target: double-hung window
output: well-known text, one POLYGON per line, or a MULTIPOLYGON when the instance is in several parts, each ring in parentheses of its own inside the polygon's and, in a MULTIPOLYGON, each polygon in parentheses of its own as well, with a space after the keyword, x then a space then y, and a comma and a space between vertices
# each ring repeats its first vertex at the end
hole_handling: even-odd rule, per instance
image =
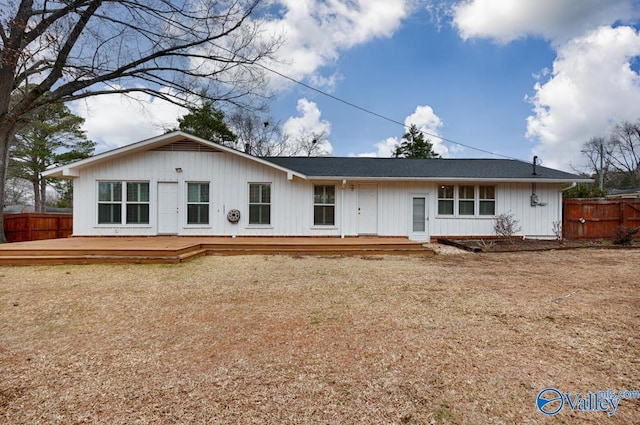
POLYGON ((98 182, 98 224, 122 224, 122 182, 98 182))
POLYGON ((475 187, 467 185, 461 185, 458 189, 458 215, 469 215, 473 216, 475 213, 475 187))
POLYGON ((495 186, 479 186, 479 215, 495 215, 495 186))
POLYGON ((98 224, 149 224, 150 207, 149 182, 144 182, 98 181, 98 224))
POLYGON ((454 185, 440 185, 438 188, 438 215, 454 215, 454 185))
POLYGON ((331 225, 335 225, 335 192, 336 190, 334 185, 314 185, 314 225, 318 226, 331 225))
POLYGON ((149 182, 126 182, 126 224, 149 224, 149 182))
POLYGON ((209 183, 187 183, 187 224, 197 224, 204 225, 209 224, 209 183))
POLYGON ((270 225, 271 192, 271 185, 268 183, 251 183, 249 186, 249 225, 270 225))
POLYGON ((494 216, 496 209, 496 186, 455 185, 438 185, 438 215, 443 216, 470 217, 494 216))

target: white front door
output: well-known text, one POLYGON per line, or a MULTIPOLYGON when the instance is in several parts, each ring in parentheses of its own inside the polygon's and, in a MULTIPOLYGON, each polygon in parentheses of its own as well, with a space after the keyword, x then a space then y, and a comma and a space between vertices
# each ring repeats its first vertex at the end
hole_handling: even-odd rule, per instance
POLYGON ((362 184, 358 186, 358 234, 365 235, 376 235, 377 233, 377 185, 371 184, 362 184))
POLYGON ((158 184, 158 234, 178 234, 178 186, 177 182, 162 182, 158 184))
POLYGON ((429 241, 429 226, 428 219, 429 221, 428 208, 428 194, 413 194, 410 196, 409 215, 409 237, 411 240, 422 241, 429 241))

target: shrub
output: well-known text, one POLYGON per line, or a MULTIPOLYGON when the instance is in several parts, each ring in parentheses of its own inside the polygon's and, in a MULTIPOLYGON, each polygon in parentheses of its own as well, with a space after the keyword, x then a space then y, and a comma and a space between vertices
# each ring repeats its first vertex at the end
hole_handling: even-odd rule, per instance
POLYGON ((640 230, 640 228, 627 227, 623 225, 619 225, 615 230, 613 235, 612 242, 617 245, 629 245, 633 242, 634 237, 640 230))
POLYGON ((519 225, 519 221, 515 218, 513 214, 509 213, 503 213, 495 217, 494 228, 495 234, 500 237, 504 237, 508 239, 511 244, 513 244, 513 236, 521 230, 521 228, 519 225))
POLYGON ((553 221, 552 226, 553 224, 553 232, 556 237, 556 239, 560 241, 561 240, 563 239, 562 230, 562 222, 560 221, 553 221))

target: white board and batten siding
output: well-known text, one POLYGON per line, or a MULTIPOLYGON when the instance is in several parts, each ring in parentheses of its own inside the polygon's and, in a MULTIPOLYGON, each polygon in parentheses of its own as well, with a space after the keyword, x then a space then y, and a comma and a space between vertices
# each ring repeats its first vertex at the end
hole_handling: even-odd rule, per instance
MULTIPOLYGON (((371 234, 382 236, 403 236, 426 240, 434 236, 493 236, 493 217, 446 217, 437 215, 437 182, 419 181, 373 181, 369 180, 309 181, 298 177, 288 178, 287 172, 253 160, 226 152, 199 152, 150 150, 99 163, 81 170, 74 184, 74 235, 155 235, 159 234, 241 236, 353 236, 371 234), (98 224, 98 185, 99 181, 149 181, 150 199, 149 223, 142 225, 112 225, 98 224), (210 183, 209 225, 188 225, 186 215, 186 191, 188 182, 210 183), (249 183, 269 183, 271 187, 271 224, 258 226, 249 224, 249 183), (313 226, 314 184, 336 185, 335 224, 331 226, 313 226), (237 224, 228 222, 227 214, 230 209, 240 210, 241 218, 237 224), (171 225, 172 202, 175 202, 175 226, 171 225), (414 209, 422 205, 426 208, 422 215, 414 209), (425 221, 423 231, 421 227, 420 219, 425 221)), ((496 183, 496 213, 512 213, 522 226, 522 234, 533 237, 553 237, 553 222, 561 219, 561 197, 559 184, 537 183, 536 193, 545 206, 532 207, 530 201, 532 187, 530 183, 496 183)))
MULTIPOLYGON (((440 236, 494 236, 494 216, 438 216, 438 184, 434 182, 381 182, 375 185, 377 189, 378 218, 378 236, 411 236, 414 232, 419 240, 440 236), (413 198, 424 199, 426 203, 425 220, 426 218, 425 232, 421 235, 413 231, 414 206, 413 198)), ((536 190, 539 200, 544 206, 531 206, 531 183, 489 183, 485 182, 478 185, 496 185, 495 214, 508 213, 518 220, 522 230, 517 234, 532 238, 555 238, 553 223, 561 220, 562 208, 561 184, 547 184, 537 183, 536 190)), ((358 196, 357 192, 362 182, 347 182, 345 190, 345 213, 344 230, 346 235, 359 235, 358 196)), ((459 183, 469 185, 469 182, 459 183)))
MULTIPOLYGON (((519 223, 521 230, 518 235, 531 238, 556 238, 553 229, 554 222, 562 220, 562 200, 560 184, 536 184, 536 193, 541 203, 546 205, 531 206, 532 183, 495 183, 496 190, 495 195, 496 199, 495 210, 496 214, 511 214, 519 223)), ((432 236, 494 236, 494 216, 454 217, 440 216, 436 214, 432 231, 432 236)), ((435 195, 434 211, 437 211, 437 191, 435 195)), ((485 185, 490 183, 481 183, 485 185)))
MULTIPOLYGON (((177 189, 177 235, 249 235, 253 236, 270 235, 320 235, 341 236, 337 222, 335 226, 317 228, 313 227, 313 183, 298 180, 292 181, 287 178, 287 173, 241 157, 222 152, 178 152, 148 151, 101 163, 81 171, 81 177, 75 180, 74 210, 80 212, 74 216, 74 235, 154 235, 173 232, 164 228, 159 228, 159 214, 170 212, 170 207, 159 203, 159 195, 173 186, 177 189), (98 185, 99 181, 140 181, 149 182, 150 198, 149 224, 127 225, 98 224, 98 185), (209 205, 210 225, 188 225, 186 215, 186 191, 188 182, 208 182, 210 186, 209 205), (271 225, 249 225, 249 183, 267 183, 271 185, 271 225), (238 209, 241 213, 240 223, 235 224, 227 221, 227 214, 230 209, 238 209), (159 208, 165 206, 167 210, 162 212, 159 208)), ((336 211, 336 221, 341 216, 336 211)))

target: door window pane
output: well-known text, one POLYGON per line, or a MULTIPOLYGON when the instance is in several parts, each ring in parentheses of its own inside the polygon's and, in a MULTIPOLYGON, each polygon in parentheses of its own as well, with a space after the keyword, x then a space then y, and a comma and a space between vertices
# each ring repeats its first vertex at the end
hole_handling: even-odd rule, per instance
POLYGON ((425 212, 426 202, 425 198, 421 197, 413 197, 413 232, 424 232, 426 229, 426 214, 425 212))

